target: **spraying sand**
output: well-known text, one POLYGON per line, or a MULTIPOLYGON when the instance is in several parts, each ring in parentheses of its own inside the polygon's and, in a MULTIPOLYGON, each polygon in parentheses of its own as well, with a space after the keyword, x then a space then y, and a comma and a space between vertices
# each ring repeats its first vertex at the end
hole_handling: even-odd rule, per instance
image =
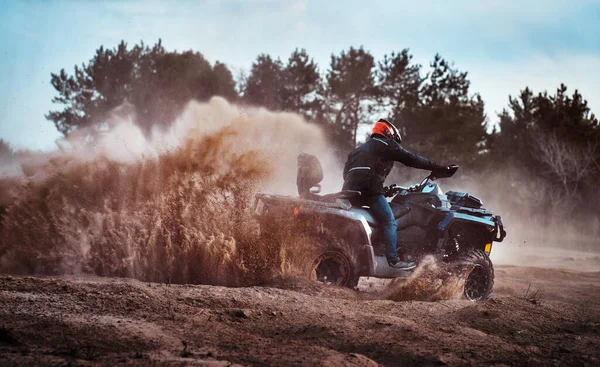
POLYGON ((320 130, 293 114, 271 112, 261 109, 240 109, 219 98, 214 98, 207 104, 192 103, 168 131, 155 131, 147 139, 131 120, 120 117, 108 125, 112 127, 87 145, 85 129, 61 143, 62 149, 45 158, 37 156, 25 163, 29 177, 22 179, 27 183, 15 189, 14 201, 7 205, 0 232, 0 271, 21 274, 92 274, 104 276, 123 276, 152 281, 233 285, 257 284, 280 272, 282 262, 277 245, 258 240, 251 213, 254 194, 259 190, 289 194, 295 191, 295 164, 297 154, 305 150, 320 155, 329 168, 333 166, 333 158, 320 130))

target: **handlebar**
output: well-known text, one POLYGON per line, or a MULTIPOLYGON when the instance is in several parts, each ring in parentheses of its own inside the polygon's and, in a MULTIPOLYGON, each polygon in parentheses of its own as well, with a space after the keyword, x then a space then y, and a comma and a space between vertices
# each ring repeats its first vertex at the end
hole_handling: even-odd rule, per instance
POLYGON ((404 187, 394 184, 390 185, 383 188, 383 193, 385 197, 390 197, 394 196, 398 193, 403 190, 407 190, 409 188, 404 187))
POLYGON ((395 184, 391 184, 393 185, 385 186, 383 189, 383 195, 387 197, 392 197, 404 190, 408 191, 409 192, 417 192, 421 190, 422 185, 420 184, 409 187, 400 186, 395 184))
POLYGON ((387 186, 383 188, 383 194, 387 197, 391 197, 403 190, 406 190, 410 192, 415 192, 419 191, 431 181, 434 181, 439 178, 445 178, 453 176, 456 172, 460 166, 454 164, 449 166, 448 165, 448 170, 438 177, 433 171, 426 177, 422 180, 420 184, 409 187, 405 187, 394 184, 387 186))

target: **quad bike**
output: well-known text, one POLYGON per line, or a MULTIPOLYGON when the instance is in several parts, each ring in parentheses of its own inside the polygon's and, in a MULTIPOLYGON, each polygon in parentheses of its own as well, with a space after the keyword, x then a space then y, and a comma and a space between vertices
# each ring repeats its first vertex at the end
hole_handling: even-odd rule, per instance
MULTIPOLYGON (((381 242, 377 224, 368 207, 351 205, 360 201, 361 191, 345 191, 319 196, 323 176, 321 164, 315 156, 302 153, 298 156, 297 182, 299 197, 263 194, 256 195, 255 212, 260 224, 261 235, 268 235, 276 231, 300 234, 309 241, 314 249, 308 259, 308 271, 312 279, 325 283, 354 288, 362 275, 383 278, 409 278, 413 271, 400 270, 390 267, 384 254, 385 250, 381 242)), ((501 242, 506 235, 501 218, 483 207, 481 200, 467 193, 449 191, 445 195, 438 185, 432 173, 419 183, 409 187, 391 185, 384 188, 384 195, 392 198, 390 204, 397 222, 399 259, 419 263, 425 256, 432 255, 452 269, 458 269, 465 277, 463 298, 474 301, 487 299, 491 293, 494 281, 493 265, 489 257, 493 242, 501 242)), ((459 166, 454 166, 447 178, 455 173, 459 166)))

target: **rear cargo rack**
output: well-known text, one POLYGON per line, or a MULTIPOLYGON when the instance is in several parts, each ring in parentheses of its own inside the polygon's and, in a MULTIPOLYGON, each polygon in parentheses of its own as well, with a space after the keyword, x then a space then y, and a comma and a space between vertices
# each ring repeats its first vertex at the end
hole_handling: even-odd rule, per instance
POLYGON ((262 200, 266 202, 272 203, 283 200, 282 204, 288 205, 292 204, 310 207, 323 207, 346 210, 349 210, 352 206, 348 200, 342 199, 338 199, 334 202, 325 202, 316 200, 304 199, 296 197, 283 195, 261 194, 256 194, 256 200, 262 200))

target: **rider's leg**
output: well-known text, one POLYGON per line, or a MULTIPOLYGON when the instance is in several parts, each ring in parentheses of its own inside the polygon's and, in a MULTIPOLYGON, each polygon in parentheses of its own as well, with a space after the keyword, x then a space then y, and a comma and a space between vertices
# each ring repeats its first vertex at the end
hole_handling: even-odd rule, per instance
POLYGON ((383 237, 383 241, 386 248, 386 257, 390 266, 398 269, 407 270, 414 268, 416 264, 409 262, 405 262, 399 261, 397 254, 397 226, 393 212, 386 198, 382 195, 377 195, 370 198, 368 205, 369 205, 374 216, 381 227, 383 237))
POLYGON ((372 213, 380 226, 381 226, 383 240, 386 250, 386 255, 388 262, 393 263, 397 262, 398 260, 396 245, 397 239, 397 225, 391 208, 386 198, 382 195, 377 195, 372 197, 369 203, 372 213))

